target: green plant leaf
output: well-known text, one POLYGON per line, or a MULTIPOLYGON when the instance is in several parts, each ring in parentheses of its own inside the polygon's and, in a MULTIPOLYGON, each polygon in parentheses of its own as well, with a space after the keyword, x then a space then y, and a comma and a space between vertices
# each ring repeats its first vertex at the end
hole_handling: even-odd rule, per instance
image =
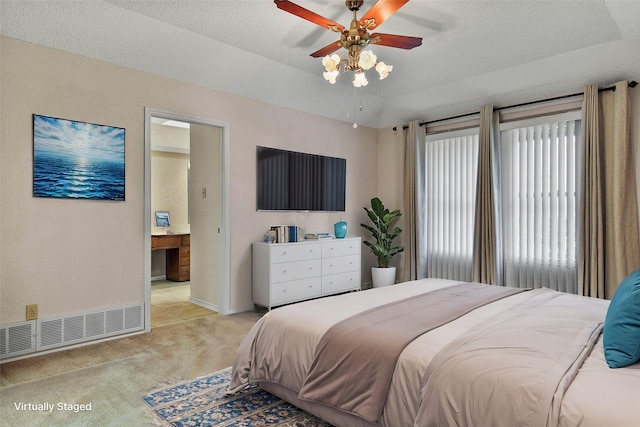
POLYGON ((364 244, 369 247, 374 255, 377 259, 379 267, 384 268, 388 267, 392 257, 398 253, 404 251, 404 247, 393 247, 391 242, 403 232, 401 228, 392 226, 393 222, 402 215, 400 210, 389 211, 378 197, 371 198, 371 210, 367 207, 363 207, 366 212, 372 225, 362 223, 361 226, 365 229, 370 232, 376 243, 364 241, 364 244))

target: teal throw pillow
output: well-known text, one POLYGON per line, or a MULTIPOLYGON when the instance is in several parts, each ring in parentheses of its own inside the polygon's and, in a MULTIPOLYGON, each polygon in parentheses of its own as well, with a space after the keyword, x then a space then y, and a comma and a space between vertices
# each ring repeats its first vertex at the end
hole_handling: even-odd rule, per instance
POLYGON ((604 352, 607 363, 611 368, 621 368, 635 363, 640 360, 640 268, 627 276, 620 284, 616 290, 609 306, 605 320, 603 335, 604 352))

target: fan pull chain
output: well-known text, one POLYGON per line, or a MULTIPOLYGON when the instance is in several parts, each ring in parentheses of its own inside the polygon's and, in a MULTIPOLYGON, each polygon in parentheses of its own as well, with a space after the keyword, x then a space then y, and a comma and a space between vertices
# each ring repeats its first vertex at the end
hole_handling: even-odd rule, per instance
POLYGON ((354 87, 354 118, 353 129, 357 129, 358 126, 357 121, 357 113, 358 111, 362 112, 363 111, 362 102, 362 92, 360 88, 360 97, 359 102, 358 104, 357 96, 357 92, 359 88, 354 87))

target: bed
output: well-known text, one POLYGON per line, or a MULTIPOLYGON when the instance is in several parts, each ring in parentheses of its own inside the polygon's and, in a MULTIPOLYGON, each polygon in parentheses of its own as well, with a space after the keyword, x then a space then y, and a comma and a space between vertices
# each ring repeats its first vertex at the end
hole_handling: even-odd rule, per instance
POLYGON ((577 296, 545 289, 514 291, 493 295, 498 287, 438 279, 424 279, 391 286, 298 303, 270 311, 257 322, 242 342, 236 353, 229 392, 236 392, 250 383, 257 383, 264 389, 336 426, 372 427, 429 426, 563 426, 626 427, 640 425, 640 363, 612 370, 605 361, 602 330, 610 301, 577 296), (466 306, 450 314, 449 300, 466 306), (422 333, 413 323, 427 323, 422 333), (354 321, 356 325, 349 333, 343 330, 354 321), (486 294, 480 302, 474 299, 479 292, 486 294), (397 340, 400 349, 390 350, 397 340))

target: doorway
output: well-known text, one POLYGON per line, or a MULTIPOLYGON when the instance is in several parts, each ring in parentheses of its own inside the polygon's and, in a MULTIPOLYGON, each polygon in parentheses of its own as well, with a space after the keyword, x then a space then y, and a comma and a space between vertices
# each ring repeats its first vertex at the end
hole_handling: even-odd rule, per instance
MULTIPOLYGON (((156 261, 152 272, 151 234, 159 231, 153 218, 160 205, 152 203, 153 151, 155 160, 157 150, 182 159, 182 166, 178 160, 179 167, 186 168, 184 180, 188 189, 187 205, 176 209, 175 220, 167 230, 169 234, 189 235, 191 241, 190 252, 191 287, 189 301, 222 314, 229 313, 229 203, 228 180, 229 173, 228 138, 228 124, 205 119, 145 108, 145 220, 144 266, 145 294, 145 330, 151 330, 151 279, 159 274, 156 261), (153 122, 168 122, 188 130, 189 147, 166 143, 158 144, 153 141, 153 122)), ((173 183, 163 182, 164 187, 173 183)))

